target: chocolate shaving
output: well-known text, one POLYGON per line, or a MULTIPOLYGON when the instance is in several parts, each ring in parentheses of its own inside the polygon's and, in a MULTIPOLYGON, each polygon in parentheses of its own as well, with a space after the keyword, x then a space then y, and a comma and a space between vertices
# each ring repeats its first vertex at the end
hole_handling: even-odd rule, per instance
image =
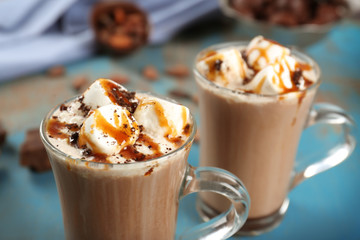
POLYGON ((152 167, 143 175, 146 176, 150 176, 153 171, 154 167, 152 167))
POLYGON ((300 85, 300 80, 302 77, 302 71, 301 69, 297 69, 293 72, 292 77, 292 81, 295 86, 299 87, 300 85))
POLYGON ((190 124, 186 124, 186 125, 183 130, 183 133, 184 135, 188 135, 190 132, 190 126, 191 128, 190 124))
POLYGON ((66 111, 68 107, 64 104, 61 104, 60 109, 60 111, 66 111))
MULTIPOLYGON (((83 155, 86 156, 91 156, 92 154, 92 150, 88 148, 85 148, 82 152, 83 155)), ((87 147, 85 146, 80 146, 83 147, 87 147)))
POLYGON ((131 159, 137 161, 142 161, 146 160, 146 155, 142 153, 139 152, 134 146, 130 145, 122 149, 120 153, 126 159, 131 159))
POLYGON ((111 93, 114 97, 118 105, 126 108, 130 113, 134 113, 138 105, 138 103, 139 102, 135 101, 135 92, 130 92, 122 90, 120 90, 116 88, 112 88, 111 91, 111 93))
POLYGON ((83 102, 83 96, 82 96, 79 98, 80 106, 78 109, 83 112, 83 115, 84 117, 88 115, 88 114, 91 109, 91 108, 84 103, 83 102))
POLYGON ((246 77, 243 79, 243 85, 245 85, 251 82, 252 80, 252 78, 246 77))
POLYGON ((74 146, 75 145, 77 145, 79 136, 79 133, 77 132, 73 133, 69 138, 69 140, 70 144, 74 146))
POLYGON ((72 124, 65 124, 65 127, 72 131, 77 131, 81 128, 76 124, 74 123, 72 124))
POLYGON ((220 71, 221 70, 221 66, 223 62, 222 60, 218 59, 215 61, 215 65, 214 66, 217 71, 220 71))

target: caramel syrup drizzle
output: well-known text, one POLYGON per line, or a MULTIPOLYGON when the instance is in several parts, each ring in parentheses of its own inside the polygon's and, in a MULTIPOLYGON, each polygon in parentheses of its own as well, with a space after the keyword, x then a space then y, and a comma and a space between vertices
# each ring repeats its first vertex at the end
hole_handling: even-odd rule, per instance
MULTIPOLYGON (((241 73, 240 71, 240 76, 243 80, 244 79, 246 78, 246 74, 245 70, 241 65, 240 69, 241 73)), ((238 59, 238 62, 244 62, 244 61, 242 57, 240 52, 239 51, 235 51, 236 55, 238 59)))
MULTIPOLYGON (((311 70, 312 68, 309 64, 301 63, 297 62, 295 66, 295 71, 290 71, 290 67, 288 61, 284 60, 283 62, 272 64, 272 66, 276 75, 272 77, 272 81, 275 85, 276 83, 276 76, 279 81, 278 83, 280 88, 284 91, 280 92, 283 94, 292 92, 296 92, 300 90, 295 76, 295 72, 298 71, 302 71, 311 70), (283 78, 281 77, 285 70, 284 63, 286 66, 288 70, 289 68, 290 74, 290 78, 292 83, 292 87, 291 88, 287 88, 284 83, 283 78), (279 68, 277 72, 275 68, 276 64, 278 64, 279 68)), ((304 88, 307 88, 313 84, 313 82, 308 79, 306 79, 301 73, 300 80, 305 82, 304 83, 304 88)), ((258 94, 261 93, 261 89, 264 83, 264 77, 259 83, 259 84, 253 92, 258 94)), ((286 56, 285 55, 284 56, 285 50, 282 57, 286 56)))
POLYGON ((224 75, 223 71, 220 71, 220 68, 223 61, 223 55, 219 54, 215 54, 217 55, 209 55, 212 56, 206 59, 205 58, 205 63, 208 67, 208 72, 207 72, 205 77, 209 80, 211 81, 215 81, 217 77, 220 77, 221 79, 224 83, 226 85, 229 83, 227 78, 224 75))
MULTIPOLYGON (((100 112, 96 110, 89 114, 94 114, 94 119, 96 127, 98 128, 106 134, 116 140, 118 144, 129 144, 121 150, 119 155, 128 160, 142 161, 159 157, 165 154, 160 151, 160 144, 155 143, 152 138, 144 134, 140 134, 134 145, 130 144, 132 133, 140 127, 134 122, 130 123, 129 119, 133 118, 129 112, 119 114, 114 111, 114 126, 108 122, 100 112), (143 154, 138 151, 135 146, 139 144, 143 144, 152 150, 153 154, 143 154), (121 121, 122 126, 119 125, 121 121)), ((149 101, 141 106, 152 104, 155 106, 155 111, 159 121, 159 125, 167 129, 165 136, 169 142, 171 142, 178 147, 182 145, 184 141, 177 133, 176 129, 172 123, 168 121, 164 114, 164 110, 160 103, 156 101, 149 101)), ((86 143, 93 149, 85 155, 93 157, 91 161, 98 162, 104 162, 111 163, 107 159, 108 155, 100 153, 100 151, 84 131, 81 127, 77 147, 86 149, 86 143)), ((67 128, 73 131, 79 131, 79 127, 72 124, 68 124, 61 122, 56 118, 51 118, 47 125, 47 132, 51 137, 63 139, 69 139, 70 135, 63 132, 62 130, 67 128)), ((183 122, 183 134, 187 136, 190 134, 190 129, 191 127, 187 120, 188 115, 185 107, 183 106, 181 115, 183 122)), ((93 124, 91 128, 95 127, 93 124)))
POLYGON ((127 108, 128 111, 132 113, 134 112, 137 106, 137 102, 132 102, 129 100, 134 99, 134 93, 123 90, 115 83, 112 81, 107 80, 109 79, 101 79, 99 80, 101 85, 104 89, 107 95, 113 103, 124 107, 127 108))
POLYGON ((91 139, 88 135, 88 134, 84 132, 84 128, 81 128, 80 130, 78 142, 78 146, 81 148, 86 148, 88 144, 89 145, 90 145, 91 150, 92 148, 92 153, 96 153, 101 151, 100 150, 97 146, 91 139))
POLYGON ((69 134, 63 132, 63 131, 61 130, 66 129, 66 123, 62 122, 55 118, 51 118, 47 124, 47 133, 48 133, 50 137, 60 139, 65 139, 69 138, 69 134))
MULTIPOLYGON (((117 104, 117 98, 115 94, 115 93, 119 93, 119 91, 115 91, 120 88, 114 83, 106 79, 101 79, 100 82, 101 86, 104 88, 107 95, 114 104, 117 104)), ((126 100, 126 99, 127 98, 123 99, 126 100)))
MULTIPOLYGON (((160 150, 160 146, 156 143, 148 136, 144 134, 140 134, 134 145, 129 144, 120 151, 119 155, 127 160, 144 161, 150 159, 156 158, 164 155, 160 150), (138 144, 142 144, 149 147, 153 153, 151 154, 144 154, 140 152, 136 149, 136 145, 140 145, 138 144)), ((127 117, 122 113, 122 122, 127 125, 126 132, 121 131, 125 128, 121 128, 118 117, 117 113, 114 113, 114 122, 116 127, 107 122, 105 118, 99 113, 95 112, 96 116, 94 116, 96 123, 97 127, 100 126, 102 131, 115 139, 120 145, 124 141, 128 144, 131 137, 132 131, 130 127, 129 119, 130 115, 127 117)), ((143 107, 146 105, 154 105, 154 109, 159 121, 159 125, 167 130, 164 137, 166 137, 168 141, 173 143, 174 145, 178 147, 182 145, 184 141, 181 137, 177 136, 177 132, 175 126, 166 118, 164 114, 164 110, 162 106, 159 102, 155 101, 150 101, 137 106, 139 107, 143 107)), ((183 135, 190 135, 190 124, 187 123, 187 112, 185 106, 182 109, 182 119, 184 124, 183 129, 183 135)), ((95 157, 93 161, 103 161, 104 157, 103 155, 96 156, 96 152, 98 152, 96 145, 92 144, 88 139, 86 139, 93 150, 95 154, 90 155, 95 157)), ((139 127, 136 125, 132 126, 137 129, 139 127)), ((80 135, 86 136, 86 134, 81 133, 80 135)), ((79 141, 80 144, 80 138, 79 141)))
POLYGON ((256 93, 260 93, 264 83, 265 83, 266 77, 265 75, 259 82, 254 91, 256 93))
POLYGON ((70 134, 63 131, 65 129, 67 129, 71 131, 77 131, 79 130, 79 126, 76 124, 69 124, 64 122, 60 122, 57 117, 55 117, 53 116, 48 122, 46 128, 48 135, 53 138, 60 139, 68 139, 70 136, 70 134))
MULTIPOLYGON (((205 60, 205 63, 208 67, 208 71, 206 74, 206 78, 211 81, 215 81, 216 77, 220 77, 225 86, 229 85, 229 81, 224 74, 224 72, 220 69, 223 62, 224 56, 214 51, 210 51, 201 58, 199 59, 201 60, 205 60)), ((244 68, 240 67, 240 77, 245 80, 246 74, 244 68)), ((236 57, 237 57, 239 62, 242 62, 242 57, 239 51, 235 51, 236 57)))
MULTIPOLYGON (((133 133, 135 131, 138 129, 138 125, 134 122, 130 123, 129 118, 131 118, 129 111, 119 113, 115 111, 113 115, 114 119, 115 126, 108 122, 105 118, 100 111, 96 110, 93 112, 94 116, 95 126, 91 126, 91 128, 96 127, 105 134, 115 139, 118 145, 130 144, 133 133), (120 124, 120 117, 121 119, 122 127, 120 124)), ((80 147, 86 146, 86 143, 91 146, 92 152, 91 156, 95 157, 95 161, 103 162, 105 157, 102 155, 100 150, 87 134, 84 131, 84 127, 80 131, 79 143, 80 147)))
MULTIPOLYGON (((254 51, 258 51, 259 53, 259 54, 255 60, 254 62, 256 63, 257 62, 262 58, 266 58, 265 59, 267 63, 271 61, 270 60, 269 57, 267 53, 270 48, 274 45, 274 43, 273 41, 270 42, 273 43, 273 44, 269 44, 265 47, 256 47, 252 48, 248 51, 248 55, 249 55, 254 51)), ((259 66, 258 65, 254 65, 254 70, 257 71, 261 70, 259 66)), ((286 55, 286 51, 284 50, 283 49, 281 59, 286 55)))
MULTIPOLYGON (((290 75, 292 83, 292 88, 287 88, 284 83, 281 77, 285 69, 283 65, 279 63, 279 71, 274 71, 279 80, 279 87, 283 90, 282 94, 286 93, 299 91, 299 87, 297 82, 295 80, 295 72, 300 70, 301 71, 307 71, 312 70, 312 66, 309 64, 297 62, 295 66, 295 71, 290 71, 290 75)), ((228 82, 228 79, 226 79, 222 72, 216 69, 216 61, 223 60, 223 56, 217 58, 213 57, 220 53, 212 50, 203 55, 199 60, 200 61, 205 60, 207 65, 208 65, 209 71, 206 76, 210 81, 215 81, 216 76, 220 76, 227 86, 228 82)), ((274 45, 278 45, 282 47, 282 45, 275 41, 268 39, 264 39, 270 43, 265 47, 254 47, 248 50, 248 56, 254 51, 258 51, 259 53, 254 62, 258 62, 263 57, 268 63, 270 60, 268 54, 269 49, 274 45)), ((245 90, 245 92, 250 93, 261 93, 261 89, 264 83, 265 78, 260 80, 258 85, 255 90, 245 90)), ((304 88, 307 88, 314 83, 302 75, 300 80, 304 82, 304 88)), ((258 65, 254 65, 253 69, 256 73, 261 70, 258 65)), ((284 59, 287 54, 285 50, 282 50, 282 53, 280 59, 284 59)), ((241 67, 241 72, 240 74, 242 78, 245 78, 245 72, 241 67)), ((276 78, 274 75, 272 78, 272 82, 276 85, 276 78)), ((288 69, 290 69, 288 61, 284 61, 288 69)), ((239 51, 239 57, 242 58, 242 57, 239 51)), ((302 99, 299 99, 299 103, 301 103, 302 99)), ((242 91, 244 90, 238 89, 242 91)))
POLYGON ((217 52, 213 50, 211 50, 207 52, 202 56, 198 59, 198 61, 202 61, 208 58, 217 54, 217 52))
POLYGON ((189 123, 187 123, 187 118, 188 116, 186 108, 183 105, 182 109, 182 113, 183 127, 183 133, 184 135, 189 136, 190 134, 190 127, 191 127, 189 123))
POLYGON ((126 113, 120 113, 114 112, 114 114, 113 114, 115 126, 108 122, 105 118, 100 112, 101 111, 95 111, 94 115, 94 119, 96 124, 96 127, 110 137, 114 138, 120 146, 121 145, 125 143, 129 143, 133 134, 133 130, 138 129, 136 122, 134 122, 130 123, 129 119, 130 115, 126 116, 126 114, 131 114, 126 111, 126 113), (120 118, 121 116, 121 120, 122 126, 120 126, 120 118))
POLYGON ((128 160, 133 159, 131 160, 139 161, 143 161, 159 157, 163 155, 164 155, 160 150, 160 146, 156 143, 148 136, 144 134, 140 134, 136 144, 127 146, 120 151, 120 156, 128 160), (144 154, 138 151, 134 146, 138 144, 141 144, 146 146, 150 149, 151 149, 153 153, 151 154, 144 154))

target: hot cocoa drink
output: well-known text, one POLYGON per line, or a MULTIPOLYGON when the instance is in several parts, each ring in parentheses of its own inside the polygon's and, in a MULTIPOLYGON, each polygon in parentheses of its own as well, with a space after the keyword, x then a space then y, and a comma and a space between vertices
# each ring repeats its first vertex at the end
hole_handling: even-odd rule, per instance
POLYGON ((106 165, 97 167, 97 163, 78 163, 52 156, 52 167, 55 175, 62 207, 66 239, 173 239, 175 235, 179 190, 183 180, 187 157, 190 147, 190 143, 173 155, 159 159, 156 163, 146 164, 140 167, 129 165, 106 165))
POLYGON ((120 85, 108 79, 98 79, 81 96, 73 98, 57 107, 47 115, 41 126, 41 136, 49 156, 56 182, 62 207, 66 239, 126 239, 137 240, 154 239, 165 240, 174 239, 179 199, 186 194, 199 191, 214 191, 228 196, 234 206, 224 217, 230 220, 221 226, 216 222, 212 222, 218 226, 209 232, 209 225, 201 232, 201 227, 186 233, 184 239, 197 239, 218 232, 219 236, 228 237, 235 233, 243 224, 247 216, 249 203, 246 191, 239 180, 224 172, 212 169, 197 169, 189 166, 187 159, 196 130, 195 124, 188 108, 167 99, 163 99, 147 93, 130 92, 120 85), (203 186, 197 183, 205 175, 207 184, 203 186), (226 187, 222 190, 217 190, 219 184, 226 187))
MULTIPOLYGON (((283 204, 288 193, 294 167, 294 161, 300 136, 306 121, 318 84, 319 71, 316 64, 304 55, 297 52, 292 52, 287 48, 277 43, 261 37, 256 37, 249 43, 231 43, 210 48, 200 53, 196 61, 195 76, 198 84, 201 116, 200 127, 201 140, 200 149, 200 166, 215 166, 231 171, 243 181, 249 192, 252 203, 247 223, 254 219, 262 219, 276 214, 283 204)), ((200 198, 201 203, 219 212, 223 211, 226 205, 221 197, 213 195, 200 198)), ((248 227, 246 223, 243 229, 248 227)))
POLYGON ((95 81, 81 96, 63 104, 53 112, 43 126, 47 140, 57 149, 55 153, 49 152, 60 196, 67 239, 173 239, 175 232, 179 191, 185 173, 188 155, 192 139, 193 123, 189 111, 186 107, 146 94, 130 92, 115 82, 105 79, 95 81), (149 162, 147 160, 155 158, 158 160, 149 162), (57 154, 60 150, 64 154, 57 154), (144 164, 135 164, 140 161, 144 164))

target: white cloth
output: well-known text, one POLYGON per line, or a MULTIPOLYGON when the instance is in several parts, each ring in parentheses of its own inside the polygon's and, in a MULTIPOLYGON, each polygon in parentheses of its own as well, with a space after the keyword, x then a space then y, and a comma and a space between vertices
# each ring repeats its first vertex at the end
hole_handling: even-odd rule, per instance
MULTIPOLYGON (((89 26, 89 14, 92 6, 97 0, 0 0, 0 81, 10 80, 23 75, 39 71, 55 64, 61 64, 89 57, 93 54, 93 46, 94 36, 89 26)), ((151 26, 150 44, 159 44, 168 40, 183 27, 198 18, 218 8, 217 0, 182 0, 178 1, 168 0, 132 0, 148 13, 151 26)))

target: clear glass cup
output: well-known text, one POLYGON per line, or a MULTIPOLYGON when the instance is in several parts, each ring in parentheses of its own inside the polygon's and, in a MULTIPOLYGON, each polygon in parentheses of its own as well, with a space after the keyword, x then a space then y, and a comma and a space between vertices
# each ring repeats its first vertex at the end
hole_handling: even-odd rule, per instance
MULTIPOLYGON (((230 171, 240 178, 247 188, 251 199, 251 207, 247 221, 239 233, 243 235, 256 235, 271 230, 280 223, 289 205, 288 192, 304 180, 333 167, 345 160, 352 152, 355 146, 355 140, 350 131, 353 122, 350 116, 343 110, 336 106, 328 104, 313 104, 314 97, 320 84, 320 70, 316 62, 306 55, 294 49, 291 53, 297 58, 311 65, 316 73, 317 82, 306 90, 284 94, 266 95, 246 93, 221 87, 210 81, 196 69, 196 62, 209 51, 232 47, 245 48, 249 42, 234 42, 211 46, 197 54, 194 71, 195 77, 198 87, 200 115, 200 134, 201 138, 200 151, 200 166, 210 166, 222 168, 230 171), (326 158, 316 159, 301 169, 295 169, 295 159, 301 133, 306 128, 319 123, 338 125, 342 128, 341 142, 328 151, 326 158)), ((197 208, 203 219, 207 220, 225 210, 226 202, 222 197, 215 194, 204 193, 199 195, 197 202, 197 208)))
POLYGON ((204 191, 215 192, 224 196, 232 202, 231 206, 218 218, 182 233, 179 239, 225 239, 236 233, 244 223, 247 217, 250 203, 247 191, 238 178, 224 170, 208 167, 194 168, 188 164, 187 159, 196 131, 196 123, 191 115, 192 127, 190 137, 183 145, 173 152, 157 158, 145 161, 126 164, 114 164, 94 162, 74 158, 61 151, 49 141, 46 131, 47 124, 54 112, 59 106, 51 110, 42 122, 40 128, 40 134, 48 154, 56 182, 61 204, 66 239, 167 239, 174 239, 175 235, 178 206, 179 200, 190 193, 204 191))

